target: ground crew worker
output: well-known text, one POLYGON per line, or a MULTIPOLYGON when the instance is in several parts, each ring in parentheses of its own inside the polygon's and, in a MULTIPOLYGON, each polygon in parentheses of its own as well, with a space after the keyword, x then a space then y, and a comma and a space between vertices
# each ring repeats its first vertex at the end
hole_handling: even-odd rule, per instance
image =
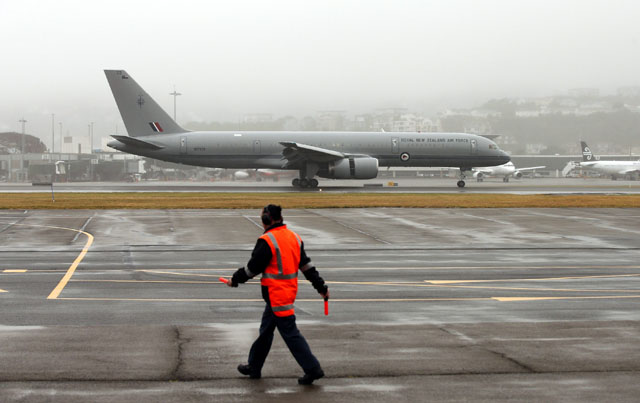
POLYGON ((266 304, 262 319, 258 337, 249 351, 248 364, 238 366, 238 372, 253 379, 260 379, 261 370, 271 348, 275 327, 278 330, 295 359, 304 371, 304 375, 297 380, 300 385, 310 385, 314 381, 323 377, 324 373, 318 361, 311 351, 307 342, 296 326, 294 310, 294 302, 296 297, 298 270, 300 270, 322 297, 328 300, 330 291, 305 253, 304 245, 299 235, 289 229, 282 223, 281 206, 270 204, 262 209, 261 217, 264 233, 258 239, 247 266, 236 270, 227 286, 236 287, 257 275, 262 274, 261 282, 262 294, 266 304))

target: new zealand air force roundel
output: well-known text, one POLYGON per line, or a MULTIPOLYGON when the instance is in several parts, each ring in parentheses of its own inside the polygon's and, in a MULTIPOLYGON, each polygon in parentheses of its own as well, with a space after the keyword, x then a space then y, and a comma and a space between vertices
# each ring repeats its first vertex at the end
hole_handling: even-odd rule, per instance
POLYGON ((400 155, 400 159, 404 162, 409 161, 410 157, 409 153, 408 153, 405 152, 400 155))

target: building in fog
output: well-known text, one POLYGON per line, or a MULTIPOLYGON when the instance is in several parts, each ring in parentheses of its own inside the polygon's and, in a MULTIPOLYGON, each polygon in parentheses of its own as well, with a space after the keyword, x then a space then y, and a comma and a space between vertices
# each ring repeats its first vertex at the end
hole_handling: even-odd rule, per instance
POLYGON ((640 98, 640 86, 624 86, 626 87, 621 87, 617 89, 617 95, 622 97, 635 98, 640 98))
POLYGON ((599 97, 600 93, 599 89, 595 88, 574 88, 576 89, 572 89, 568 90, 568 95, 571 97, 583 98, 586 97, 599 97))

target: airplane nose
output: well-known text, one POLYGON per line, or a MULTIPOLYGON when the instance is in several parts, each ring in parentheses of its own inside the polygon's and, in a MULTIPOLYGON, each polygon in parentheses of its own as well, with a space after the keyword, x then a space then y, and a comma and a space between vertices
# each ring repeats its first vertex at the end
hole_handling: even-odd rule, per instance
POLYGON ((501 150, 500 153, 500 158, 504 161, 501 163, 506 163, 510 161, 511 161, 511 157, 505 152, 501 150))

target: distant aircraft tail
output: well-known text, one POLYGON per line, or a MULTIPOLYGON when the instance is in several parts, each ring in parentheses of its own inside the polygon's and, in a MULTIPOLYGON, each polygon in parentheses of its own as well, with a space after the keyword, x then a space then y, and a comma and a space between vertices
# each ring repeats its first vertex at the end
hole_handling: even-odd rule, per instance
POLYGON ((106 76, 125 125, 129 136, 134 137, 158 134, 167 134, 187 132, 176 123, 124 70, 105 70, 106 76))
POLYGON ((588 162, 596 159, 591 150, 585 141, 581 141, 581 146, 583 158, 583 162, 588 162))

